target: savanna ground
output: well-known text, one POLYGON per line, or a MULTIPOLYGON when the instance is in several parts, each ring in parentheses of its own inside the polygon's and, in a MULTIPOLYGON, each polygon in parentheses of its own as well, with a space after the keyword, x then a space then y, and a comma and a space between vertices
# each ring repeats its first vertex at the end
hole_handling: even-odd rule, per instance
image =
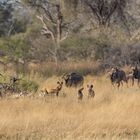
MULTIPOLYGON (((53 97, 40 98, 32 99, 27 98, 13 99, 2 99, 0 102, 0 139, 3 140, 57 140, 97 140, 140 140, 140 89, 136 86, 127 88, 126 86, 119 90, 113 88, 110 83, 109 79, 105 76, 98 77, 90 76, 86 76, 85 79, 84 92, 84 96, 83 101, 79 102, 77 100, 77 89, 68 88, 64 87, 61 92, 59 98, 53 97), (94 99, 87 99, 87 91, 86 84, 94 83, 94 89, 96 94, 94 99), (66 96, 62 96, 64 92, 66 96)), ((50 88, 56 84, 57 77, 53 77, 44 82, 43 80, 39 80, 41 88, 45 87, 50 88)))

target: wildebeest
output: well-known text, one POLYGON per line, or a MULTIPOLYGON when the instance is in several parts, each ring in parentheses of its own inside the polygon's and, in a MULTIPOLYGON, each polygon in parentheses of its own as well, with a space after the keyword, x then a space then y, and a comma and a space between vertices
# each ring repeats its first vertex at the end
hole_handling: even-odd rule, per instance
POLYGON ((130 73, 126 75, 127 81, 131 83, 132 87, 134 84, 134 78, 133 73, 130 73))
POLYGON ((84 78, 81 74, 77 73, 69 73, 71 74, 67 74, 63 75, 62 79, 64 79, 66 87, 75 87, 82 86, 84 82, 84 78))
MULTIPOLYGON (((136 65, 133 69, 132 67, 132 71, 134 79, 136 79, 138 80, 138 85, 140 88, 140 70, 136 65)), ((134 84, 134 80, 133 81, 133 86, 134 84)))
POLYGON ((127 83, 126 73, 122 70, 117 68, 114 68, 113 67, 112 72, 110 76, 110 78, 112 85, 117 84, 118 89, 119 88, 121 83, 123 86, 123 82, 126 82, 127 83))

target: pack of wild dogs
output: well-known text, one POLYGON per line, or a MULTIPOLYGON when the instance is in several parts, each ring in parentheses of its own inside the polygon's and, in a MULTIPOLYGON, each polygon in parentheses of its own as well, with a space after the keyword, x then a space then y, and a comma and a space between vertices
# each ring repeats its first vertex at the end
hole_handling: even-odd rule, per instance
MULTIPOLYGON (((82 86, 84 85, 84 76, 76 72, 72 72, 74 73, 64 74, 57 83, 57 85, 56 87, 49 90, 46 88, 40 91, 38 95, 40 96, 38 97, 46 97, 50 95, 52 96, 53 95, 57 97, 60 96, 61 91, 63 86, 65 85, 68 88, 72 88, 70 87, 76 88, 77 92, 77 98, 78 100, 82 100, 84 95, 83 92, 84 89, 87 90, 88 95, 87 95, 90 99, 95 97, 95 93, 93 84, 92 83, 86 86, 87 87, 82 86)), ((137 84, 139 88, 140 86, 140 70, 137 65, 136 67, 131 68, 131 70, 129 74, 125 74, 127 73, 123 70, 117 67, 113 67, 109 72, 109 78, 113 87, 117 87, 118 89, 125 84, 126 84, 128 88, 128 82, 130 82, 133 87, 135 81, 137 81, 137 84)), ((0 83, 0 96, 3 97, 3 95, 6 95, 7 90, 8 91, 13 91, 10 93, 14 93, 17 92, 16 97, 25 96, 31 95, 32 97, 32 94, 29 94, 26 92, 21 91, 20 89, 16 89, 15 87, 15 83, 19 81, 21 79, 14 77, 13 76, 10 80, 10 84, 8 84, 0 83), (3 93, 4 91, 4 94, 3 93)))
MULTIPOLYGON (((83 92, 84 88, 83 86, 84 82, 84 78, 81 74, 77 73, 71 73, 67 74, 64 74, 61 78, 61 80, 57 82, 57 84, 56 88, 50 89, 49 91, 45 88, 46 89, 42 90, 40 96, 44 96, 44 97, 48 95, 54 95, 58 97, 61 90, 64 84, 65 84, 66 87, 69 88, 73 87, 74 88, 78 89, 77 94, 77 96, 78 100, 82 100, 83 98, 83 92)), ((93 89, 93 85, 91 84, 92 85, 87 85, 88 93, 88 98, 92 97, 92 99, 95 95, 95 93, 93 89)))
MULTIPOLYGON (((84 78, 81 74, 75 73, 69 73, 71 74, 66 74, 62 76, 62 81, 57 82, 58 86, 57 84, 56 88, 52 89, 49 91, 46 90, 48 89, 42 90, 42 94, 39 95, 42 96, 46 96, 50 94, 53 94, 57 96, 58 97, 64 83, 66 87, 76 87, 78 89, 77 92, 77 96, 78 100, 82 100, 84 95, 83 92, 84 88, 83 86, 84 82, 84 78)), ((139 88, 140 86, 140 68, 139 70, 138 66, 134 66, 136 67, 132 67, 130 73, 128 74, 123 70, 117 67, 115 67, 111 68, 110 73, 109 71, 109 76, 111 83, 113 87, 117 87, 119 89, 125 82, 128 88, 128 82, 130 82, 133 87, 135 81, 137 81, 137 84, 139 88)), ((93 89, 93 84, 89 84, 91 85, 87 85, 86 90, 87 88, 88 98, 94 98, 95 94, 94 87, 93 89)))

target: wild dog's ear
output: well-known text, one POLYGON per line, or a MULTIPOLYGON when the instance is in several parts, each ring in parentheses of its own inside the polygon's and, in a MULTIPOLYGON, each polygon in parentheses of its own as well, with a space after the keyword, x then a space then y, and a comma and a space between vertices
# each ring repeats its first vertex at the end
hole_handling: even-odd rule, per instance
POLYGON ((87 85, 87 88, 89 88, 89 85, 87 85))
POLYGON ((90 87, 93 88, 93 87, 92 83, 90 87))
POLYGON ((115 71, 115 67, 112 67, 111 70, 111 72, 114 72, 115 71))
POLYGON ((136 66, 134 67, 135 66, 131 67, 131 69, 133 72, 138 68, 136 66))
POLYGON ((57 84, 60 84, 59 80, 58 82, 57 80, 57 84))

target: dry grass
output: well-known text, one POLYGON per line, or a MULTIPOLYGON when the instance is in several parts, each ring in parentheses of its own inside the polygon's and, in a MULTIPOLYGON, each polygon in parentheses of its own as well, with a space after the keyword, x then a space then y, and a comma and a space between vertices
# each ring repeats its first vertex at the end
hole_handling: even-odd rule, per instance
POLYGON ((57 68, 56 65, 54 62, 43 62, 40 64, 38 64, 38 69, 29 69, 30 72, 35 72, 39 73, 45 77, 52 77, 54 75, 63 75, 65 73, 73 72, 77 72, 83 74, 83 75, 92 74, 99 74, 101 71, 100 67, 99 69, 100 63, 101 62, 94 62, 96 61, 91 62, 90 60, 80 60, 80 62, 78 61, 73 61, 59 62, 57 68))
MULTIPOLYGON (((48 97, 45 99, 30 99, 26 98, 22 99, 4 99, 0 101, 0 139, 4 140, 8 139, 13 140, 94 140, 139 140, 140 138, 140 91, 137 86, 122 89, 118 90, 111 87, 109 80, 104 77, 95 77, 87 76, 85 79, 85 88, 87 83, 93 83, 96 94, 94 100, 88 100, 87 97, 86 87, 84 90, 84 98, 82 102, 77 102, 77 89, 73 89, 63 88, 60 97, 48 97), (62 93, 66 93, 66 97, 62 97, 62 93)), ((55 82, 59 78, 53 77, 44 82, 41 83, 41 87, 47 86, 50 89, 55 82)))

